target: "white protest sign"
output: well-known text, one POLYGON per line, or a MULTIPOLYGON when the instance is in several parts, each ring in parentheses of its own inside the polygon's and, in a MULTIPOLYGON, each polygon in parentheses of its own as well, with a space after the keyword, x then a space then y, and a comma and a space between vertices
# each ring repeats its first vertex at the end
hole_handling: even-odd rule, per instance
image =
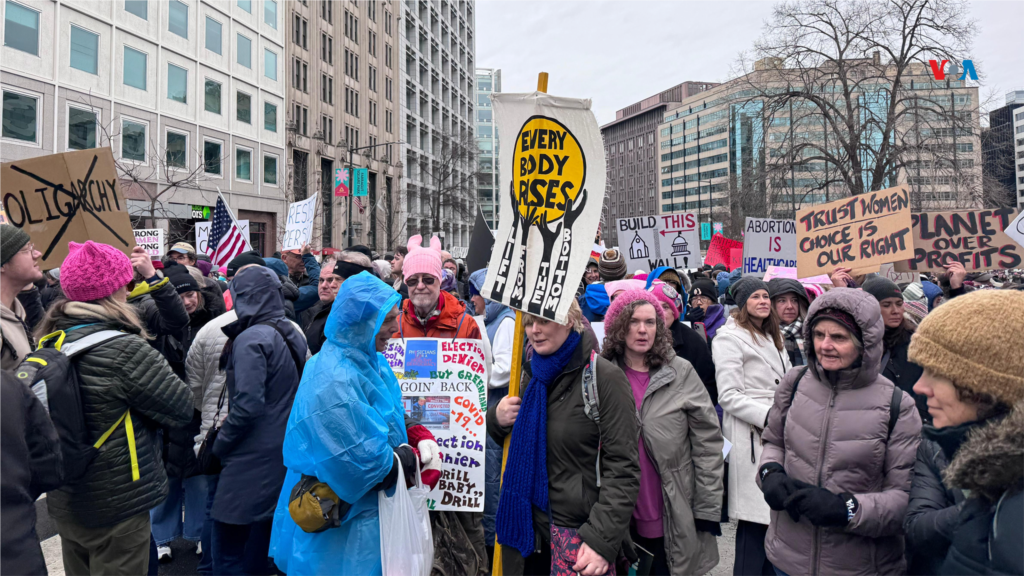
MULTIPOLYGON (((196 245, 195 245, 197 252, 209 254, 209 236, 211 225, 211 221, 202 221, 195 224, 196 245)), ((249 220, 237 220, 239 226, 243 235, 251 246, 249 231, 249 220)))
POLYGON ((787 267, 796 267, 796 224, 794 220, 783 220, 747 217, 744 228, 742 275, 762 277, 770 266, 787 267))
POLYGON ((495 93, 491 98, 497 131, 507 136, 509 145, 500 147, 500 219, 482 295, 515 309, 564 323, 589 259, 601 215, 606 183, 604 146, 600 130, 592 111, 590 100, 563 98, 537 92, 531 94, 495 93))
POLYGON ((485 355, 480 341, 465 339, 405 338, 390 340, 384 355, 399 381, 406 415, 433 432, 442 454, 442 475, 438 485, 426 496, 429 510, 482 511, 484 505, 487 390, 485 379, 485 355))
POLYGON ((894 267, 894 263, 885 263, 880 266, 879 274, 897 284, 910 283, 920 281, 920 274, 916 272, 897 272, 894 267))
POLYGON ((150 256, 162 257, 164 253, 164 229, 156 228, 158 229, 133 229, 136 245, 145 249, 150 256))
POLYGON ((700 231, 696 213, 680 213, 654 216, 645 216, 629 218, 620 218, 616 222, 622 252, 629 271, 642 270, 650 272, 661 266, 684 269, 701 266, 700 245, 700 231))
POLYGON ((1004 233, 1021 246, 1024 247, 1024 211, 1022 211, 1010 224, 1004 231, 1004 233))
POLYGON ((307 199, 289 204, 285 235, 283 241, 283 250, 291 250, 300 249, 311 240, 315 216, 317 197, 315 195, 307 199))
POLYGON ((802 283, 824 285, 832 285, 831 281, 828 275, 821 275, 799 279, 797 277, 797 268, 793 267, 789 267, 769 266, 764 275, 763 281, 767 282, 772 279, 777 278, 786 278, 798 280, 802 283))

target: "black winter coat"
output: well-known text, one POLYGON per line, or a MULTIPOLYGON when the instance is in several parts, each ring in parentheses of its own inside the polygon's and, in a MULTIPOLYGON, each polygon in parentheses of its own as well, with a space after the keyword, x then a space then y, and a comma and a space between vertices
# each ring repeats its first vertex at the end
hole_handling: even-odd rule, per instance
POLYGON ((716 405, 718 401, 718 395, 715 365, 710 351, 704 339, 695 331, 677 320, 669 327, 673 337, 673 347, 676 355, 688 361, 694 368, 708 392, 711 398, 712 405, 716 405))
POLYGON ((63 291, 59 283, 51 286, 47 285, 40 290, 40 300, 44 311, 49 309, 50 306, 59 298, 63 295, 63 291))
POLYGON ((47 575, 47 569, 36 532, 36 515, 35 502, 41 493, 57 488, 62 483, 62 464, 59 438, 45 408, 28 388, 6 371, 0 377, 0 447, 0 544, 0 573, 15 575, 47 575))
POLYGON ((32 331, 45 314, 45 309, 42 303, 40 291, 37 287, 19 292, 17 296, 25 311, 25 323, 32 331))
POLYGON ((305 331, 305 335, 308 347, 311 354, 317 354, 327 340, 324 331, 326 322, 333 306, 333 302, 325 303, 321 301, 320 303, 309 310, 314 313, 305 331))
POLYGON ((185 350, 183 344, 185 330, 189 323, 190 318, 174 287, 166 278, 151 286, 136 286, 128 300, 135 308, 150 335, 155 338, 149 343, 162 354, 178 377, 185 381, 186 377, 184 364, 185 358, 185 350))
POLYGON ((285 476, 282 449, 287 422, 300 378, 293 351, 304 364, 306 349, 304 337, 285 316, 281 284, 273 270, 255 266, 235 276, 232 283, 234 307, 239 319, 221 329, 230 338, 226 355, 221 361, 225 368, 229 411, 212 449, 223 465, 211 513, 213 520, 233 524, 247 524, 272 518, 285 476), (287 335, 286 339, 269 323, 275 325, 287 335))
POLYGON ((78 325, 91 324, 68 332, 64 343, 72 342, 98 331, 108 329, 121 330, 133 334, 111 340, 81 355, 76 361, 81 384, 81 395, 86 424, 91 438, 98 438, 130 409, 140 478, 134 482, 125 422, 121 423, 107 440, 80 480, 49 493, 46 501, 51 516, 91 528, 108 527, 151 509, 165 499, 168 492, 167 479, 156 439, 156 431, 159 427, 172 428, 187 425, 193 414, 193 395, 186 383, 176 376, 162 356, 136 333, 138 329, 109 320, 96 324, 97 316, 83 315, 79 317, 63 317, 57 321, 57 328, 63 331, 78 325))
POLYGON ((906 341, 896 346, 890 351, 888 362, 883 366, 882 375, 892 382, 914 399, 923 424, 926 426, 931 424, 932 418, 927 409, 927 397, 913 392, 913 387, 923 372, 923 368, 909 360, 908 355, 909 342, 910 338, 908 334, 906 341))

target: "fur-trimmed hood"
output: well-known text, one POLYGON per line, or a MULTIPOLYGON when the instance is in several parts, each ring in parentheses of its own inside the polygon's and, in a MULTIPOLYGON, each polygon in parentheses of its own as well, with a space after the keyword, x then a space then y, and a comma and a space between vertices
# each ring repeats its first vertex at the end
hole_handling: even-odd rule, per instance
POLYGON ((944 473, 945 485, 971 491, 991 501, 996 501, 1007 490, 1019 484, 1024 478, 1024 404, 1018 404, 1008 416, 999 421, 980 428, 972 432, 944 473))

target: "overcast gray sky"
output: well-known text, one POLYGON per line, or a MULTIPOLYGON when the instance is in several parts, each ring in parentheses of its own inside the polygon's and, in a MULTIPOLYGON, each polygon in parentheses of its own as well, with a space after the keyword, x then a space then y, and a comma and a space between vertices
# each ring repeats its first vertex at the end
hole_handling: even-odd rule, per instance
MULTIPOLYGON (((537 72, 546 71, 550 73, 549 92, 562 96, 593 98, 593 110, 600 125, 615 119, 615 111, 686 80, 721 82, 729 79, 740 52, 751 48, 774 4, 769 1, 746 2, 710 1, 662 1, 478 0, 476 11, 477 66, 502 69, 502 89, 506 92, 529 92, 536 89, 537 72)), ((1024 68, 1021 53, 1021 24, 1024 20, 1024 0, 972 2, 973 16, 978 20, 980 31, 972 57, 983 78, 981 88, 982 100, 994 93, 995 107, 1002 106, 1004 93, 1015 88, 1024 88, 1024 68)))

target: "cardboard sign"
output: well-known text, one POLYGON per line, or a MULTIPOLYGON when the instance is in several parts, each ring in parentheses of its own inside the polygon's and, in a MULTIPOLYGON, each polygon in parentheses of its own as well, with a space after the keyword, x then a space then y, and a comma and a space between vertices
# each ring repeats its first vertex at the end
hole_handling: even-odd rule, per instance
POLYGON ((349 192, 349 185, 348 172, 346 168, 335 168, 334 195, 337 197, 342 196, 340 197, 348 196, 349 192))
POLYGON ((880 265, 879 275, 887 278, 897 284, 909 283, 916 282, 920 280, 919 274, 915 272, 900 272, 896 270, 894 264, 890 263, 880 265))
POLYGON ((135 246, 134 236, 110 147, 69 152, 0 164, 0 201, 8 222, 28 233, 42 256, 38 264, 42 270, 59 267, 68 253, 68 242, 73 241, 83 243, 88 240, 111 245, 129 255, 135 246))
POLYGON ((164 229, 156 228, 158 229, 139 229, 133 230, 134 238, 136 245, 145 249, 150 256, 158 258, 164 256, 164 229))
POLYGON ((623 248, 622 252, 629 271, 641 270, 650 272, 661 266, 669 266, 673 268, 688 268, 701 265, 699 232, 696 213, 678 213, 653 216, 646 216, 617 219, 616 225, 623 248))
POLYGON ((782 220, 746 217, 744 229, 743 254, 742 263, 743 275, 762 277, 770 266, 796 267, 796 222, 792 220, 782 220))
MULTIPOLYGON (((211 225, 210 221, 204 222, 196 222, 195 227, 196 242, 195 246, 198 252, 209 254, 209 236, 211 225)), ((242 233, 251 246, 249 231, 249 220, 236 220, 242 233)))
POLYGON ((368 196, 368 168, 357 168, 353 170, 354 174, 354 191, 353 196, 358 197, 364 197, 368 196))
POLYGON ((604 142, 589 100, 556 97, 545 93, 536 92, 530 94, 496 93, 491 96, 495 125, 511 145, 501 146, 499 161, 500 220, 482 296, 519 310, 564 324, 589 258, 601 216, 606 183, 604 142))
POLYGON ((897 187, 879 191, 870 192, 799 210, 796 215, 797 229, 797 261, 798 275, 804 277, 830 273, 837 267, 851 268, 854 275, 877 271, 881 263, 894 262, 913 257, 912 227, 908 189, 897 187))
POLYGON ((912 234, 914 251, 911 259, 896 263, 896 271, 922 271, 945 272, 944 264, 960 261, 968 272, 995 269, 1011 269, 1020 267, 1024 253, 1024 248, 1003 232, 1014 219, 1015 208, 981 209, 948 212, 925 212, 912 214, 913 230, 912 234))
MULTIPOLYGON (((742 260, 742 254, 743 242, 738 241, 726 238, 719 233, 713 236, 704 259, 704 265, 714 266, 720 263, 728 266, 732 263, 732 249, 736 248, 741 250, 740 257, 742 260)), ((736 268, 729 268, 730 271, 736 268)))
POLYGON ((1005 234, 1016 242, 1019 246, 1024 247, 1024 211, 1022 211, 1004 231, 1005 234))
POLYGON ((775 278, 787 278, 797 280, 803 283, 810 284, 833 285, 828 275, 821 275, 805 278, 797 279, 797 269, 794 267, 782 267, 770 266, 766 272, 763 279, 766 282, 775 278))
POLYGON ((430 510, 482 511, 484 506, 487 391, 484 349, 480 341, 467 339, 404 338, 390 340, 384 355, 400 383, 406 415, 432 432, 439 446, 443 461, 441 480, 426 498, 430 510))
POLYGON ((289 208, 284 239, 282 245, 283 250, 301 249, 303 245, 309 242, 311 238, 315 220, 316 204, 319 197, 315 195, 307 199, 289 204, 289 208))

